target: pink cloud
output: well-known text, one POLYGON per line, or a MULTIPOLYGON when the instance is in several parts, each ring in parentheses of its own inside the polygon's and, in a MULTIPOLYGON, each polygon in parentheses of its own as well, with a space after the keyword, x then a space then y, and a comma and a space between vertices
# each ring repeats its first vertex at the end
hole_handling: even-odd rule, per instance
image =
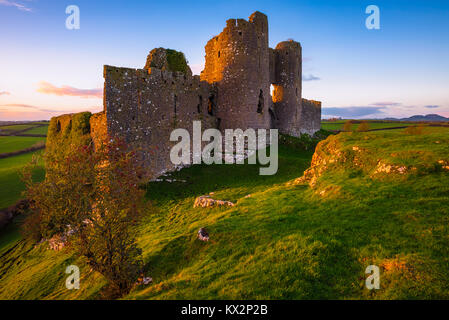
POLYGON ((0 91, 0 95, 10 95, 10 92, 4 91, 0 91))
POLYGON ((24 5, 19 3, 6 0, 0 0, 0 5, 9 6, 17 8, 17 9, 22 11, 31 12, 32 10, 32 9, 24 5))
POLYGON ((103 98, 103 89, 99 88, 93 89, 80 89, 65 85, 61 87, 57 87, 50 83, 44 81, 38 82, 38 87, 37 92, 45 94, 50 94, 60 96, 75 96, 85 98, 103 98))
POLYGON ((376 102, 371 105, 383 107, 392 106, 400 106, 403 104, 396 102, 376 102))
POLYGON ((11 104, 0 104, 0 120, 37 120, 48 119, 56 115, 61 114, 76 113, 85 111, 98 112, 102 111, 102 106, 94 106, 82 108, 83 107, 78 108, 58 109, 26 104, 15 103, 11 104))

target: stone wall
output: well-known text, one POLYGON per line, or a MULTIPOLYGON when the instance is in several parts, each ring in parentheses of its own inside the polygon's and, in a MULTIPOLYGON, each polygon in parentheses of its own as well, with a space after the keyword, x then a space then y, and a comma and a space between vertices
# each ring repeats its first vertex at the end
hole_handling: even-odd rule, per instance
POLYGON ((166 171, 176 169, 169 158, 171 149, 177 142, 170 142, 170 133, 177 128, 187 129, 192 134, 193 121, 201 121, 203 130, 217 127, 216 118, 208 113, 208 101, 211 90, 209 83, 201 81, 199 77, 179 72, 163 71, 157 68, 141 69, 133 69, 105 66, 104 70, 105 84, 105 97, 104 95, 107 131, 110 136, 124 138, 131 148, 137 150, 140 158, 152 177, 155 177, 166 171))
POLYGON ((321 129, 321 102, 313 100, 302 99, 301 108, 299 127, 299 134, 307 134, 312 135, 321 129))

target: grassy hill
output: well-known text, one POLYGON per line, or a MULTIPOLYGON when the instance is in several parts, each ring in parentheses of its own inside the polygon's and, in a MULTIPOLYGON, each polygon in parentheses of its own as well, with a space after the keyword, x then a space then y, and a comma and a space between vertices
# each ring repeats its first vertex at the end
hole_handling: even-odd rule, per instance
MULTIPOLYGON (((258 176, 258 165, 238 165, 193 166, 175 173, 161 181, 147 184, 147 197, 151 200, 146 215, 136 230, 139 246, 143 249, 146 273, 153 278, 153 284, 134 288, 126 299, 382 299, 449 298, 449 283, 446 279, 449 265, 449 128, 427 128, 422 135, 410 135, 401 130, 392 130, 361 133, 343 133, 330 137, 319 145, 312 159, 312 153, 290 146, 281 146, 279 152, 279 173, 273 176, 258 176), (215 199, 228 200, 236 203, 236 207, 206 208, 193 208, 194 198, 211 192, 215 199), (380 267, 380 290, 370 291, 365 288, 365 267, 373 264, 380 267), (201 226, 208 229, 211 240, 206 243, 196 240, 196 233, 201 226), (298 179, 312 163, 304 178, 298 179)), ((105 282, 99 274, 90 271, 81 259, 76 258, 67 250, 56 252, 48 250, 45 243, 36 246, 17 237, 17 227, 13 225, 0 236, 0 299, 90 299, 98 297, 98 292, 105 282), (65 289, 65 268, 71 264, 79 265, 81 272, 81 289, 73 292, 65 289)))

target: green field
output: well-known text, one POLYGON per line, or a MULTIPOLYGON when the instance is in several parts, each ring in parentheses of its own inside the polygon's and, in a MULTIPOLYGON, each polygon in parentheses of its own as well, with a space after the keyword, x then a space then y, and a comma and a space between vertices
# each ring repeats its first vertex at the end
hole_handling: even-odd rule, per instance
MULTIPOLYGON (((28 153, 16 156, 0 159, 0 208, 4 208, 14 204, 21 198, 21 194, 24 189, 24 186, 20 179, 19 172, 25 165, 31 161, 34 154, 40 154, 41 150, 33 153, 28 153)), ((42 165, 36 172, 36 175, 42 179, 44 175, 44 170, 42 165)))
POLYGON ((42 122, 32 122, 34 123, 15 125, 0 126, 0 133, 13 134, 20 132, 24 134, 33 134, 46 135, 48 130, 48 123, 42 122))
POLYGON ((45 126, 38 126, 29 130, 28 130, 24 133, 28 134, 32 134, 47 135, 48 127, 48 125, 43 125, 45 126))
POLYGON ((8 133, 20 131, 28 129, 35 127, 35 125, 33 124, 25 124, 21 125, 16 125, 0 126, 0 132, 4 132, 3 131, 8 133))
MULTIPOLYGON (((301 176, 310 165, 312 153, 280 145, 279 172, 273 176, 259 176, 256 165, 228 165, 194 166, 175 173, 169 177, 187 182, 153 182, 148 184, 147 197, 153 201, 137 230, 139 246, 143 249, 146 275, 153 277, 153 285, 137 287, 125 298, 130 299, 430 299, 449 299, 449 285, 447 275, 449 268, 449 170, 444 168, 449 159, 449 128, 426 128, 423 135, 407 135, 402 129, 361 133, 343 133, 329 137, 318 149, 316 159, 326 159, 313 188, 306 183, 287 184, 301 176), (195 197, 214 192, 213 198, 236 202, 236 207, 216 208, 193 208, 195 197), (380 289, 372 291, 365 289, 365 267, 373 264, 379 266, 381 271, 380 289), (200 227, 207 227, 211 240, 205 243, 196 240, 196 233, 200 227), (404 173, 390 172, 376 173, 381 163, 404 169, 404 173)), ((90 270, 81 259, 75 258, 69 251, 55 252, 46 249, 46 244, 35 245, 18 237, 14 227, 0 236, 0 299, 95 299, 105 282, 101 275, 90 270), (65 290, 65 268, 70 264, 79 265, 81 272, 81 290, 65 290), (13 248, 7 254, 5 248, 13 248)))
POLYGON ((31 147, 39 142, 41 142, 45 141, 45 138, 39 137, 31 137, 11 136, 0 136, 0 153, 8 153, 17 151, 25 149, 31 147))
MULTIPOLYGON (((369 125, 369 129, 382 129, 398 127, 402 127, 415 125, 417 125, 413 123, 397 122, 384 122, 372 121, 368 121, 369 125)), ((342 120, 340 121, 323 121, 321 125, 321 128, 325 130, 331 130, 336 131, 343 130, 343 127, 346 121, 342 120)), ((352 130, 356 130, 358 128, 359 124, 360 123, 356 123, 352 125, 352 130)))

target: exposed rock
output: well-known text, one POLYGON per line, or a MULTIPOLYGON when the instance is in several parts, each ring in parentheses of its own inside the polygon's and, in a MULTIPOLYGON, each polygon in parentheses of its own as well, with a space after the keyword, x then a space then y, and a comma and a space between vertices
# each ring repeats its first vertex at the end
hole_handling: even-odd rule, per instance
MULTIPOLYGON (((76 231, 69 225, 67 225, 67 231, 65 231, 61 236, 61 234, 53 236, 52 238, 48 239, 49 249, 56 251, 59 251, 65 247, 67 243, 69 237, 75 233, 76 231)), ((46 242, 45 238, 44 240, 40 242, 46 242)))
POLYGON ((198 232, 198 239, 202 241, 209 241, 209 235, 206 229, 204 228, 200 228, 198 232))
POLYGON ((136 285, 147 285, 153 282, 153 279, 150 277, 145 277, 144 274, 141 274, 138 279, 136 283, 136 285))
POLYGON ((374 170, 374 174, 385 173, 389 174, 391 173, 395 173, 404 174, 408 172, 408 168, 404 166, 401 166, 389 164, 381 162, 379 162, 377 167, 375 171, 374 170))
POLYGON ((203 196, 197 197, 194 203, 194 208, 198 207, 202 207, 204 208, 208 207, 221 206, 231 206, 231 207, 235 206, 235 204, 229 201, 217 200, 214 199, 209 196, 210 195, 207 195, 203 196))
POLYGON ((64 235, 55 235, 55 236, 48 240, 49 249, 51 250, 58 251, 62 250, 65 246, 67 241, 67 237, 64 235))
POLYGON ((331 137, 317 144, 316 150, 313 156, 310 168, 305 171, 303 176, 292 181, 286 184, 291 185, 309 184, 312 188, 315 187, 318 178, 327 170, 329 165, 339 162, 343 163, 347 161, 346 153, 342 152, 339 148, 337 140, 331 137))

